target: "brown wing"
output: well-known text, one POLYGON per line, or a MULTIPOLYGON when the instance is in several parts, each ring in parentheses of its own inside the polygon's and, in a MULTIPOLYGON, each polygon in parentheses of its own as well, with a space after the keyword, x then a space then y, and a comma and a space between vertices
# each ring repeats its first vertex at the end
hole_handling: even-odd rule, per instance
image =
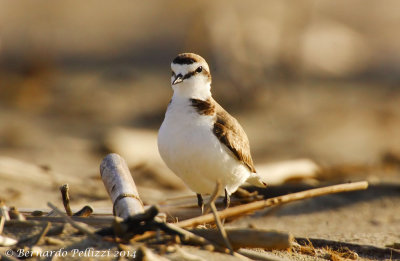
POLYGON ((248 139, 246 134, 236 119, 223 109, 219 104, 215 102, 216 117, 216 121, 213 128, 214 133, 223 144, 229 148, 231 152, 235 155, 237 159, 245 164, 252 172, 256 172, 250 152, 250 147, 248 139))

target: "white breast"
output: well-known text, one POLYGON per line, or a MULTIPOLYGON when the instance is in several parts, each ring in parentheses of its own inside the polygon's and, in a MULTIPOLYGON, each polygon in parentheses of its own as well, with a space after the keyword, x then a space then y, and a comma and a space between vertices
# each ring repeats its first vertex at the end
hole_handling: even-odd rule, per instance
POLYGON ((225 187, 230 195, 250 176, 250 171, 240 162, 235 158, 228 148, 224 146, 212 132, 214 121, 213 116, 199 115, 191 106, 189 100, 173 100, 169 106, 164 120, 159 131, 158 138, 158 147, 161 156, 169 168, 185 182, 192 191, 203 194, 212 193, 218 179, 222 184, 221 196, 223 193, 225 187))

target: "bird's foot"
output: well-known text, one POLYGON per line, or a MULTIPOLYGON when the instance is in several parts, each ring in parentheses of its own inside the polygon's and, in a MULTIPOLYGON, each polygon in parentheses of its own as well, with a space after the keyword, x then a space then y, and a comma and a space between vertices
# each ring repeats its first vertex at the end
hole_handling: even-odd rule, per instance
POLYGON ((225 196, 223 201, 225 209, 229 207, 230 203, 230 197, 226 189, 225 190, 225 196))

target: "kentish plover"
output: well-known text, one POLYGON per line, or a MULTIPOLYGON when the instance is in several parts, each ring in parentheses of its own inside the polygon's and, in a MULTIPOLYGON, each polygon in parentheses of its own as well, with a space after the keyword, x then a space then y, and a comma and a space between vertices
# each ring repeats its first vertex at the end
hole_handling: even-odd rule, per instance
POLYGON ((211 97, 211 76, 208 64, 201 56, 191 53, 178 54, 171 64, 172 73, 171 80, 173 95, 166 112, 165 117, 158 134, 158 148, 161 156, 169 168, 186 183, 189 188, 197 194, 199 206, 203 208, 203 200, 201 194, 211 194, 215 189, 218 179, 222 186, 219 195, 225 194, 225 207, 229 207, 229 196, 237 190, 239 186, 246 182, 256 186, 265 187, 266 185, 256 172, 250 152, 249 142, 246 134, 236 119, 227 112, 211 97))

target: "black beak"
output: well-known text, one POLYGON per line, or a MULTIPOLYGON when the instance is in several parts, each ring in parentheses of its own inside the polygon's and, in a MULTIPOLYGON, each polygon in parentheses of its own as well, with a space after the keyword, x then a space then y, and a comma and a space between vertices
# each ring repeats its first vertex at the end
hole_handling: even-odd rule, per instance
POLYGON ((173 79, 172 85, 178 84, 179 83, 183 81, 183 77, 182 74, 178 74, 174 80, 173 79))

